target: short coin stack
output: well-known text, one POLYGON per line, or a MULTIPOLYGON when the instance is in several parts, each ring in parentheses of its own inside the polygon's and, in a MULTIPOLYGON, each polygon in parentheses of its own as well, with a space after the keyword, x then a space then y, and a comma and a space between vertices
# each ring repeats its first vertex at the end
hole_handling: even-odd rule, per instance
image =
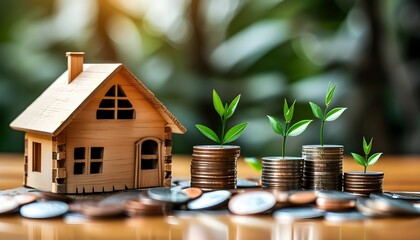
POLYGON ((382 185, 384 176, 384 172, 344 172, 344 191, 357 194, 363 196, 368 196, 372 193, 382 193, 382 185))
POLYGON ((322 146, 318 145, 307 145, 302 147, 302 155, 304 159, 303 181, 303 185, 304 189, 327 190, 342 190, 342 164, 344 147, 340 145, 326 145, 322 146))
POLYGON ((240 154, 240 147, 236 146, 224 146, 222 147, 209 145, 211 146, 194 146, 191 164, 191 187, 195 187, 200 188, 204 191, 220 190, 225 189, 232 189, 236 188, 237 174, 237 159, 240 154))
POLYGON ((280 157, 262 157, 262 187, 265 188, 276 189, 284 191, 293 190, 298 190, 302 189, 302 178, 303 162, 303 158, 299 158, 287 157, 284 158, 280 157))

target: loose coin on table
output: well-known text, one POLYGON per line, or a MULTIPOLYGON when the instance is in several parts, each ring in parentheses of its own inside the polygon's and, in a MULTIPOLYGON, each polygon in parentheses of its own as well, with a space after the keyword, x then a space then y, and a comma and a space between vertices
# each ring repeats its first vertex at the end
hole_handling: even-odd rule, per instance
POLYGON ((297 204, 307 204, 314 203, 316 200, 317 196, 315 191, 298 191, 294 192, 291 192, 289 196, 288 195, 288 200, 290 203, 297 204))
POLYGON ((69 209, 68 204, 58 201, 46 201, 44 202, 38 202, 32 203, 22 206, 20 210, 20 214, 24 217, 29 218, 41 219, 52 218, 60 216, 66 213, 69 209))
POLYGON ((328 221, 335 222, 339 222, 352 221, 363 220, 367 217, 360 213, 355 211, 350 211, 352 212, 327 212, 325 216, 323 217, 328 221))
POLYGON ((232 213, 240 215, 245 215, 261 213, 265 212, 273 208, 276 203, 276 199, 273 193, 265 191, 251 191, 236 195, 230 199, 228 206, 229 209, 232 213))
POLYGON ((311 207, 305 207, 303 208, 285 208, 278 210, 277 210, 273 213, 273 217, 279 220, 284 220, 289 221, 303 219, 310 219, 323 217, 325 214, 325 212, 311 207))
POLYGON ((152 188, 148 190, 148 196, 153 199, 160 201, 168 202, 170 203, 179 204, 187 202, 189 198, 186 194, 178 190, 173 190, 172 188, 164 187, 160 187, 156 188, 152 188))
POLYGON ((350 209, 355 207, 357 198, 353 195, 344 192, 336 191, 319 191, 321 192, 317 192, 317 198, 316 200, 317 208, 327 211, 340 211, 350 209))
POLYGON ((18 209, 19 205, 18 201, 12 197, 8 196, 1 195, 0 198, 0 214, 7 214, 13 212, 18 209))
POLYGON ((216 191, 203 193, 202 196, 196 199, 189 202, 188 201, 187 207, 188 209, 193 210, 208 209, 217 207, 221 205, 227 201, 231 195, 230 191, 224 190, 218 190, 216 191))
POLYGON ((180 191, 187 195, 189 200, 192 200, 197 198, 201 196, 203 192, 202 191, 200 188, 188 187, 190 188, 185 188, 180 191))

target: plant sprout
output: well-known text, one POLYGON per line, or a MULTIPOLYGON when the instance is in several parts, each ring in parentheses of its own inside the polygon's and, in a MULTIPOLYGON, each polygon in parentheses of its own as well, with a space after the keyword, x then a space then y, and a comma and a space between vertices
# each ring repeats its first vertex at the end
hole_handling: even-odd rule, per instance
POLYGON ((227 119, 231 118, 235 111, 240 99, 241 94, 234 98, 229 105, 227 103, 223 104, 221 99, 215 90, 213 90, 213 104, 216 111, 219 115, 221 120, 221 132, 219 137, 211 128, 198 124, 195 125, 201 133, 211 140, 217 143, 222 147, 224 143, 225 144, 233 141, 237 139, 242 134, 248 123, 242 123, 235 126, 230 129, 225 133, 226 129, 226 125, 227 119))
POLYGON ((370 152, 372 147, 373 138, 372 137, 368 145, 364 136, 363 138, 363 148, 365 155, 365 157, 362 156, 356 153, 351 153, 355 161, 360 165, 364 167, 364 173, 366 173, 367 166, 369 166, 375 164, 379 159, 382 154, 383 153, 377 153, 373 154, 369 157, 370 152))
POLYGON ((287 101, 284 98, 284 106, 283 111, 285 122, 284 126, 281 123, 278 119, 272 116, 268 115, 267 116, 274 132, 282 136, 283 137, 282 148, 282 158, 286 157, 285 156, 285 150, 286 140, 287 136, 297 136, 304 132, 308 126, 312 121, 313 120, 302 120, 292 125, 291 126, 291 121, 293 117, 294 112, 295 100, 289 108, 287 101))
POLYGON ((336 85, 329 82, 327 92, 325 99, 325 104, 326 106, 323 112, 320 107, 316 104, 312 102, 309 102, 312 111, 315 117, 321 120, 320 137, 320 145, 323 146, 324 144, 324 130, 325 122, 328 121, 333 121, 340 117, 341 115, 347 108, 335 108, 327 112, 335 91, 336 85))

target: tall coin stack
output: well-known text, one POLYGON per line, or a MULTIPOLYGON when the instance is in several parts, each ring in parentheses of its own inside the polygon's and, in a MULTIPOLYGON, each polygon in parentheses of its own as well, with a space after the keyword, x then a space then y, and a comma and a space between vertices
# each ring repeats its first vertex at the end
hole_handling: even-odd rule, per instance
POLYGON ((382 185, 384 176, 384 172, 344 172, 344 191, 352 193, 363 196, 368 196, 372 193, 382 193, 382 185))
POLYGON ((344 147, 340 145, 326 145, 322 146, 318 145, 307 145, 302 147, 302 155, 304 159, 303 182, 303 189, 328 190, 337 190, 342 191, 342 163, 343 157, 344 147))
POLYGON ((293 190, 298 190, 302 189, 302 178, 303 162, 303 158, 299 158, 287 157, 284 158, 280 157, 262 157, 262 187, 267 188, 276 189, 284 191, 293 190))
POLYGON ((204 191, 209 191, 227 189, 232 189, 236 188, 237 174, 237 159, 240 154, 240 146, 229 146, 227 145, 222 147, 214 145, 208 145, 206 146, 194 146, 193 151, 191 165, 191 186, 200 188, 204 191))

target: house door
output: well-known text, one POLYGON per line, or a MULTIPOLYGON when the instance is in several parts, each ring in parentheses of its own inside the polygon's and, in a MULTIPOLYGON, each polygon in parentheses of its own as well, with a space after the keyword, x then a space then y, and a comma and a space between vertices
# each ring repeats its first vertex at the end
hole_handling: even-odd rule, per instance
POLYGON ((156 138, 147 138, 143 139, 136 143, 136 161, 137 165, 136 184, 138 188, 141 188, 157 186, 161 186, 162 177, 161 176, 161 141, 156 138))

